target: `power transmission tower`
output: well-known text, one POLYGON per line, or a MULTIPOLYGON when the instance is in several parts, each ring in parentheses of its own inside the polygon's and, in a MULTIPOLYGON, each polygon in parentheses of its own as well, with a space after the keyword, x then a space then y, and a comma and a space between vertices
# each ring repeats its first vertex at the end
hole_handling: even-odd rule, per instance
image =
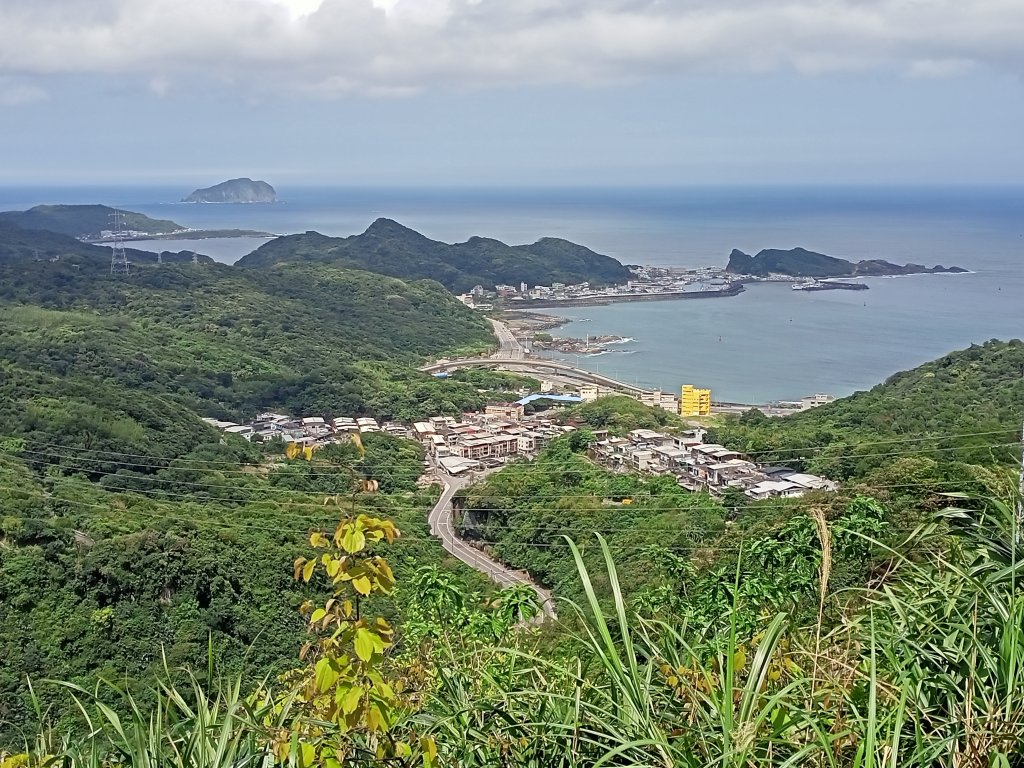
POLYGON ((113 223, 113 234, 111 268, 111 276, 130 275, 130 264, 127 258, 124 246, 123 217, 123 212, 115 209, 111 216, 113 223))

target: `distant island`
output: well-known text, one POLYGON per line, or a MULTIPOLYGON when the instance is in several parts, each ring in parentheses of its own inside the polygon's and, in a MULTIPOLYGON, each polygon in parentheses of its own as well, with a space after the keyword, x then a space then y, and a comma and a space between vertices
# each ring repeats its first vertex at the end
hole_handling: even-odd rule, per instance
POLYGON ((462 243, 449 244, 433 240, 390 219, 379 218, 362 233, 345 238, 328 236, 315 232, 277 237, 239 260, 236 265, 245 268, 271 268, 280 263, 311 262, 370 271, 403 279, 433 279, 455 293, 469 292, 476 286, 506 286, 570 284, 612 285, 625 283, 633 277, 631 271, 617 260, 563 239, 547 237, 528 245, 511 246, 492 238, 474 237, 462 243))
POLYGON ((202 230, 190 229, 170 220, 154 219, 144 214, 102 205, 41 205, 22 211, 0 211, 0 221, 12 224, 22 229, 45 231, 65 235, 89 242, 105 242, 113 239, 115 227, 114 217, 115 211, 120 219, 122 240, 174 239, 183 240, 232 237, 273 237, 272 233, 250 230, 227 229, 223 230, 202 230))
POLYGON ((765 249, 753 256, 736 249, 731 252, 726 271, 732 274, 765 277, 772 275, 819 278, 881 276, 942 273, 963 273, 969 270, 955 266, 947 268, 941 265, 932 267, 916 264, 897 265, 881 259, 863 260, 855 263, 844 259, 829 256, 802 248, 787 249, 765 249))
POLYGON ((277 202, 277 195, 275 190, 271 185, 264 181, 247 178, 238 178, 223 182, 207 188, 197 189, 181 201, 191 203, 272 203, 277 202))

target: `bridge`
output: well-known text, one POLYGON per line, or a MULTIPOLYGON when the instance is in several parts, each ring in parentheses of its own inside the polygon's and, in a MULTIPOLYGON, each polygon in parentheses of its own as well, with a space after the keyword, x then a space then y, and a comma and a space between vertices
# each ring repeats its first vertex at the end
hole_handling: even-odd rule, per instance
POLYGON ((504 369, 538 375, 556 375, 576 382, 595 385, 637 397, 654 391, 633 384, 625 383, 603 375, 555 361, 520 357, 483 357, 465 359, 443 360, 420 368, 421 371, 429 373, 441 373, 468 367, 476 367, 499 366, 504 369))

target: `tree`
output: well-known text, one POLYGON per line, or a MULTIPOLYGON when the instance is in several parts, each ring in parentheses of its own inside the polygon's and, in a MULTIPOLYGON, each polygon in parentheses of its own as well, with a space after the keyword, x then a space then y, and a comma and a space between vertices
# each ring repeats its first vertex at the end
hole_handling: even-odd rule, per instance
POLYGON ((398 727, 411 702, 402 695, 400 681, 384 677, 383 659, 393 644, 393 629, 381 616, 370 620, 362 615, 362 602, 376 594, 390 594, 396 583, 387 559, 372 553, 373 546, 384 541, 391 544, 400 534, 392 522, 360 514, 341 521, 331 537, 315 531, 310 537, 310 546, 324 553, 315 559, 297 558, 294 564, 294 576, 308 583, 318 569, 324 573, 331 586, 331 597, 319 608, 309 600, 301 607, 314 637, 301 651, 305 666, 286 678, 293 686, 279 703, 280 709, 291 715, 289 727, 279 729, 274 740, 274 753, 282 763, 294 759, 299 767, 379 766, 383 761, 400 767, 421 764, 426 768, 435 766, 436 748, 432 737, 415 738, 411 731, 398 727))

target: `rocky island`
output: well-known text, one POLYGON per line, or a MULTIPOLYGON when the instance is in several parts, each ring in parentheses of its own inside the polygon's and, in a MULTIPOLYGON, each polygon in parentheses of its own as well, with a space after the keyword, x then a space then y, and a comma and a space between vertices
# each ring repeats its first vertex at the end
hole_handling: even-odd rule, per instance
POLYGON ((823 278, 879 276, 943 273, 963 273, 969 270, 955 266, 947 268, 941 265, 932 267, 916 264, 897 265, 881 259, 875 259, 853 262, 800 248, 786 249, 765 249, 753 256, 736 249, 731 252, 726 271, 732 274, 765 277, 772 275, 783 275, 793 277, 823 278))
POLYGON ((223 182, 207 188, 197 189, 185 198, 181 202, 198 203, 272 203, 277 202, 276 192, 272 186, 264 181, 247 178, 238 178, 223 182))

